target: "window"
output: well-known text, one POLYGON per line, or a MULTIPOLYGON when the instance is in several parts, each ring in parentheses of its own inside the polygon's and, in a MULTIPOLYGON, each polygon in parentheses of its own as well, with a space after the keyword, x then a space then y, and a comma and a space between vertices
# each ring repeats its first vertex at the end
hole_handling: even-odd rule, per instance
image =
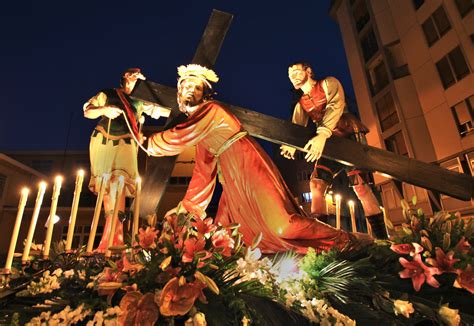
POLYGON ((0 201, 3 195, 4 190, 6 183, 6 178, 8 177, 4 176, 6 175, 0 174, 0 201))
POLYGON ((304 170, 302 171, 298 171, 297 174, 297 181, 307 181, 311 179, 312 171, 308 170, 304 170))
POLYGON ((312 195, 311 192, 306 192, 301 194, 301 198, 303 203, 311 203, 312 199, 312 195))
MULTIPOLYGON (((71 247, 72 249, 87 245, 89 239, 90 227, 89 225, 80 226, 82 225, 76 225, 74 231, 71 247)), ((99 244, 102 236, 103 230, 103 226, 99 225, 97 227, 93 248, 97 248, 99 244)), ((64 225, 62 229, 61 239, 66 241, 69 225, 64 225)))
POLYGON ((367 8, 365 0, 362 0, 358 2, 354 8, 353 13, 356 26, 357 32, 360 32, 369 21, 370 20, 370 16, 367 8))
POLYGON ((405 141, 404 140, 403 135, 401 131, 400 131, 384 140, 385 141, 386 149, 395 153, 399 155, 408 156, 408 153, 405 141))
POLYGON ((369 70, 369 74, 370 78, 372 94, 376 94, 386 86, 388 85, 389 81, 389 79, 386 67, 383 60, 381 60, 374 68, 369 70))
POLYGON ((33 160, 31 166, 34 169, 40 172, 47 174, 51 173, 53 160, 33 160))
POLYGON ((470 97, 452 107, 453 116, 458 128, 461 137, 465 136, 474 130, 474 95, 471 95, 470 97))
POLYGON ((364 58, 366 62, 373 57, 378 50, 378 46, 376 38, 374 32, 372 28, 370 28, 368 32, 362 37, 361 41, 361 45, 364 58))
POLYGON ((300 151, 296 151, 295 158, 295 159, 300 160, 305 160, 305 155, 308 153, 300 151))
POLYGON ((451 26, 446 13, 442 5, 422 24, 422 28, 429 46, 431 46, 451 29, 451 26))
POLYGON ((385 50, 388 60, 388 64, 392 73, 393 79, 397 79, 409 75, 409 72, 407 63, 406 58, 400 44, 400 40, 390 45, 386 46, 385 50))
POLYGON ((474 177, 474 152, 470 152, 466 154, 465 153, 466 160, 468 164, 471 175, 473 175, 474 177))
POLYGON ((381 98, 376 104, 376 108, 378 115, 382 131, 385 131, 397 124, 399 121, 396 110, 394 102, 392 97, 391 92, 389 92, 381 98))
POLYGON ((449 87, 468 75, 469 75, 470 71, 464 56, 459 46, 458 46, 449 53, 439 61, 436 64, 437 69, 441 79, 443 85, 445 89, 449 87))
POLYGON ((423 5, 425 1, 423 0, 413 0, 413 4, 415 8, 415 10, 417 10, 423 5))
POLYGON ((456 5, 461 16, 462 17, 464 17, 473 9, 474 5, 474 4, 472 0, 455 0, 456 5))

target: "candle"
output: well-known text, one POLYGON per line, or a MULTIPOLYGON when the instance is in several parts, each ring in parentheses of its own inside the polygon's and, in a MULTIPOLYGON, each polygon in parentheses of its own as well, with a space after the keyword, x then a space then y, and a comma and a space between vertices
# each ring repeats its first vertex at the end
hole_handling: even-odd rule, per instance
POLYGON ((349 200, 348 202, 350 214, 351 220, 352 232, 357 232, 356 220, 355 213, 355 205, 353 200, 349 200))
POLYGON ((43 200, 47 184, 44 182, 40 182, 37 195, 36 201, 27 236, 22 257, 22 263, 26 263, 28 260, 31 247, 35 229, 43 200))
POLYGON ((372 230, 372 228, 370 224, 368 219, 367 218, 366 216, 366 220, 367 230, 368 234, 372 236, 373 235, 372 230))
POLYGON ((53 190, 50 212, 48 220, 47 229, 44 247, 43 252, 43 258, 48 260, 51 244, 54 225, 54 218, 56 214, 57 205, 59 197, 61 186, 63 179, 61 176, 57 176, 54 183, 53 190))
POLYGON ((110 246, 111 248, 113 244, 113 240, 115 236, 115 231, 118 218, 119 207, 120 203, 119 203, 121 198, 124 186, 124 178, 125 177, 121 176, 119 178, 119 182, 118 187, 115 198, 115 202, 113 214, 111 223, 111 227, 108 240, 108 248, 106 253, 106 257, 110 257, 111 255, 110 246))
POLYGON ((73 200, 69 222, 66 244, 65 249, 66 251, 71 250, 72 243, 74 232, 75 227, 76 219, 79 203, 80 195, 82 190, 82 186, 84 177, 84 172, 82 169, 78 171, 76 178, 75 189, 73 200))
POLYGON ((393 227, 393 226, 391 222, 388 218, 386 214, 385 208, 381 206, 380 207, 380 208, 383 214, 385 227, 387 235, 389 235, 389 227, 390 225, 392 229, 393 227))
POLYGON ((336 228, 339 229, 341 228, 341 196, 338 194, 337 193, 335 197, 336 201, 336 228))
POLYGON ((98 176, 97 180, 99 187, 99 191, 97 199, 93 217, 90 232, 87 246, 86 251, 87 253, 91 253, 93 249, 94 242, 98 224, 100 216, 102 205, 103 199, 105 192, 105 188, 111 175, 107 174, 102 175, 104 176, 98 176))
POLYGON ((330 211, 329 207, 333 205, 332 200, 332 196, 330 194, 326 194, 325 197, 326 210, 326 214, 329 215, 330 211))
POLYGON ((18 207, 18 210, 13 230, 12 234, 8 253, 5 265, 5 271, 10 271, 12 266, 13 258, 20 228, 22 218, 26 204, 29 192, 29 188, 22 188, 21 195, 18 207))
POLYGON ((137 176, 136 183, 136 192, 134 204, 134 215, 133 219, 132 238, 132 246, 135 242, 135 238, 138 233, 139 221, 139 206, 141 191, 141 178, 137 176))

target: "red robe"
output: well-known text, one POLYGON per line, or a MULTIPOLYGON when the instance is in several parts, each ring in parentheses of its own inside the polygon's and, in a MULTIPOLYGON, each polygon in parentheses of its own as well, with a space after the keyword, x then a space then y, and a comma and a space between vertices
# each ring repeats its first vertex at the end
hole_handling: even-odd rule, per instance
POLYGON ((334 228, 317 220, 308 217, 295 201, 277 168, 266 153, 252 137, 246 136, 236 141, 217 158, 215 154, 228 139, 242 130, 240 122, 218 102, 211 101, 200 105, 194 113, 184 122, 171 129, 153 135, 149 141, 149 149, 155 156, 170 156, 179 154, 190 146, 196 145, 195 165, 192 178, 182 203, 186 210, 198 216, 202 216, 211 199, 216 183, 216 175, 219 174, 223 189, 215 222, 224 225, 239 223, 244 242, 249 245, 260 232, 264 234, 259 246, 263 253, 271 253, 292 250, 302 253, 306 252, 308 246, 319 250, 328 249, 334 246, 343 247, 349 239, 348 233, 334 228))

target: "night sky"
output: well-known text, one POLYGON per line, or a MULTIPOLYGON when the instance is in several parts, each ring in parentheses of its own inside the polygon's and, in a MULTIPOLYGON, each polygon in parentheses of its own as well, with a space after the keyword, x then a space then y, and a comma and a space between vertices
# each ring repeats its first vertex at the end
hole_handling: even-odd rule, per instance
MULTIPOLYGON (((140 67, 149 80, 172 86, 176 83, 176 67, 190 62, 212 10, 216 9, 232 13, 234 18, 214 69, 221 79, 216 88, 219 100, 285 119, 290 117, 290 84, 287 77, 287 65, 297 60, 309 61, 313 66, 317 77, 332 75, 341 81, 349 97, 354 97, 349 73, 338 25, 328 15, 329 1, 249 1, 245 0, 157 1, 119 1, 10 1, 2 5, 0 23, 1 49, 0 53, 3 77, 0 81, 0 150, 68 150, 87 149, 90 134, 96 122, 83 117, 82 104, 101 89, 117 86, 122 72, 128 67, 140 67)), ((151 117, 145 124, 152 123, 151 117)))

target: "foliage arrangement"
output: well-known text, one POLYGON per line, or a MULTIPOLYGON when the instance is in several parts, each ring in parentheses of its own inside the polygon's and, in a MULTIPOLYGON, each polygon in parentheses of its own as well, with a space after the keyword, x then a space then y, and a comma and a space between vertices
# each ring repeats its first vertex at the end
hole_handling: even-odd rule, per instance
POLYGON ((60 242, 53 248, 52 259, 47 265, 38 258, 24 274, 11 283, 17 286, 11 295, 0 300, 0 322, 5 321, 13 325, 192 325, 344 325, 369 324, 375 320, 384 320, 394 325, 413 325, 426 320, 439 324, 452 325, 474 322, 467 307, 473 302, 472 247, 474 222, 464 220, 458 215, 442 213, 427 218, 420 210, 413 209, 404 201, 406 222, 399 230, 392 230, 392 241, 380 241, 361 249, 317 253, 310 248, 305 256, 299 256, 290 252, 271 257, 262 255, 258 247, 260 239, 256 238, 251 246, 244 246, 237 225, 223 226, 213 224, 211 217, 203 219, 185 214, 167 216, 157 228, 149 226, 139 230, 139 234, 123 248, 115 248, 111 257, 106 259, 103 255, 87 256, 80 252, 65 254, 60 242))

